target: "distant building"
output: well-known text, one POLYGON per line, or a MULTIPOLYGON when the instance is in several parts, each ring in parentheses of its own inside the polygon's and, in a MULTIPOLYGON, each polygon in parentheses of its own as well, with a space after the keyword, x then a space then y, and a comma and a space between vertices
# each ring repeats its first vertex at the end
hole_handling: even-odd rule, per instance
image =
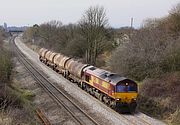
POLYGON ((12 26, 7 28, 8 30, 8 32, 23 32, 28 28, 26 26, 20 27, 12 26))
POLYGON ((4 28, 6 32, 8 31, 7 27, 7 23, 4 23, 4 28))
POLYGON ((118 45, 123 44, 124 44, 129 42, 130 40, 129 36, 126 34, 122 34, 121 36, 117 37, 114 38, 115 42, 116 40, 116 45, 120 46, 118 45))

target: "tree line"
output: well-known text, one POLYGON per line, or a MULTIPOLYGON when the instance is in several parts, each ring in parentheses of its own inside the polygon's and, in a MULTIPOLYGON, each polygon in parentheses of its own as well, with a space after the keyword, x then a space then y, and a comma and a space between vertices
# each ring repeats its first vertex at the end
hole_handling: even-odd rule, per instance
POLYGON ((35 25, 27 30, 24 34, 24 38, 29 41, 35 41, 39 46, 48 48, 58 52, 64 53, 66 55, 75 57, 83 59, 84 62, 91 64, 96 65, 96 60, 98 56, 99 55, 108 50, 112 48, 112 31, 110 27, 109 28, 108 20, 106 16, 105 10, 104 8, 99 6, 94 6, 96 7, 91 7, 87 10, 85 12, 82 16, 82 18, 75 24, 64 25, 59 21, 52 21, 39 25, 35 25))
POLYGON ((180 28, 180 8, 179 4, 171 9, 168 16, 161 18, 152 19, 148 19, 144 21, 141 28, 137 29, 132 28, 128 27, 117 29, 111 28, 109 25, 107 16, 104 8, 100 6, 91 7, 85 11, 80 20, 75 24, 64 25, 59 21, 52 21, 31 27, 25 32, 23 36, 26 40, 38 45, 38 46, 48 48, 57 52, 60 52, 68 56, 80 58, 85 62, 93 65, 102 66, 101 64, 97 64, 99 59, 102 61, 107 61, 102 65, 111 70, 117 73, 134 79, 140 81, 146 78, 150 78, 157 77, 164 73, 174 71, 179 71, 180 57, 180 44, 179 40, 180 28), (107 59, 104 59, 103 55, 107 56, 107 59), (117 38, 118 38, 120 43, 117 44, 117 38))
POLYGON ((110 67, 111 65, 112 70, 120 74, 131 77, 132 78, 139 81, 143 80, 147 78, 155 78, 165 73, 177 71, 180 71, 180 3, 170 10, 170 11, 168 16, 162 18, 150 19, 145 20, 141 28, 133 32, 129 41, 129 42, 122 45, 116 48, 116 49, 113 53, 110 61, 109 62, 110 67))

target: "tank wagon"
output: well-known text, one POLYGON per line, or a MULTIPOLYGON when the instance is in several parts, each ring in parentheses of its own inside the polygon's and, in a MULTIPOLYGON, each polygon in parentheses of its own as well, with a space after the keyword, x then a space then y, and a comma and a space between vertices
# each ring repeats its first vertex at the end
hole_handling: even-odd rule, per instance
POLYGON ((90 66, 88 64, 84 64, 80 62, 73 60, 75 59, 71 59, 69 60, 68 60, 65 66, 66 72, 66 74, 67 72, 66 77, 72 81, 72 82, 81 83, 83 74, 83 69, 88 66, 90 66))
POLYGON ((54 57, 58 54, 56 53, 51 51, 47 51, 45 55, 45 63, 46 63, 48 67, 49 65, 52 69, 54 66, 54 57))
POLYGON ((57 54, 54 58, 53 64, 55 65, 53 66, 55 71, 56 71, 66 77, 67 72, 66 74, 66 72, 65 65, 67 61, 71 59, 70 57, 65 56, 61 54, 57 54))
POLYGON ((137 85, 134 81, 111 72, 98 68, 88 64, 84 64, 72 58, 66 56, 62 54, 53 52, 43 48, 39 50, 39 59, 48 66, 50 66, 52 69, 61 74, 66 78, 75 83, 84 90, 86 91, 98 99, 117 111, 122 111, 122 107, 128 107, 129 112, 134 112, 137 106, 136 101, 138 93, 138 89, 137 85))
POLYGON ((48 49, 42 48, 40 49, 38 55, 39 53, 39 60, 44 63, 45 62, 46 62, 45 54, 47 53, 48 49))

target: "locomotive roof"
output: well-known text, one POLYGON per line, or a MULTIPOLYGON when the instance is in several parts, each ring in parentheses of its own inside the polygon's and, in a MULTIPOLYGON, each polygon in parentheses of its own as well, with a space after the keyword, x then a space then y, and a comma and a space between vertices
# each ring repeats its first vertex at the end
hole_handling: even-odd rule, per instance
POLYGON ((106 81, 111 83, 111 84, 115 85, 119 82, 128 79, 126 78, 121 76, 115 73, 114 73, 101 69, 91 66, 90 66, 86 68, 85 67, 85 72, 87 72, 89 74, 93 75, 102 79, 106 81))

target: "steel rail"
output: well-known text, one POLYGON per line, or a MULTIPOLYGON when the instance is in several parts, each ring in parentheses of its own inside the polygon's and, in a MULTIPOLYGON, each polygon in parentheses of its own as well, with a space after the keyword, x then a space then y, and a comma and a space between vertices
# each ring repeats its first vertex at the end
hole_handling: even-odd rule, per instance
POLYGON ((42 111, 43 110, 37 109, 36 108, 36 113, 39 118, 44 125, 52 125, 49 120, 42 111))

